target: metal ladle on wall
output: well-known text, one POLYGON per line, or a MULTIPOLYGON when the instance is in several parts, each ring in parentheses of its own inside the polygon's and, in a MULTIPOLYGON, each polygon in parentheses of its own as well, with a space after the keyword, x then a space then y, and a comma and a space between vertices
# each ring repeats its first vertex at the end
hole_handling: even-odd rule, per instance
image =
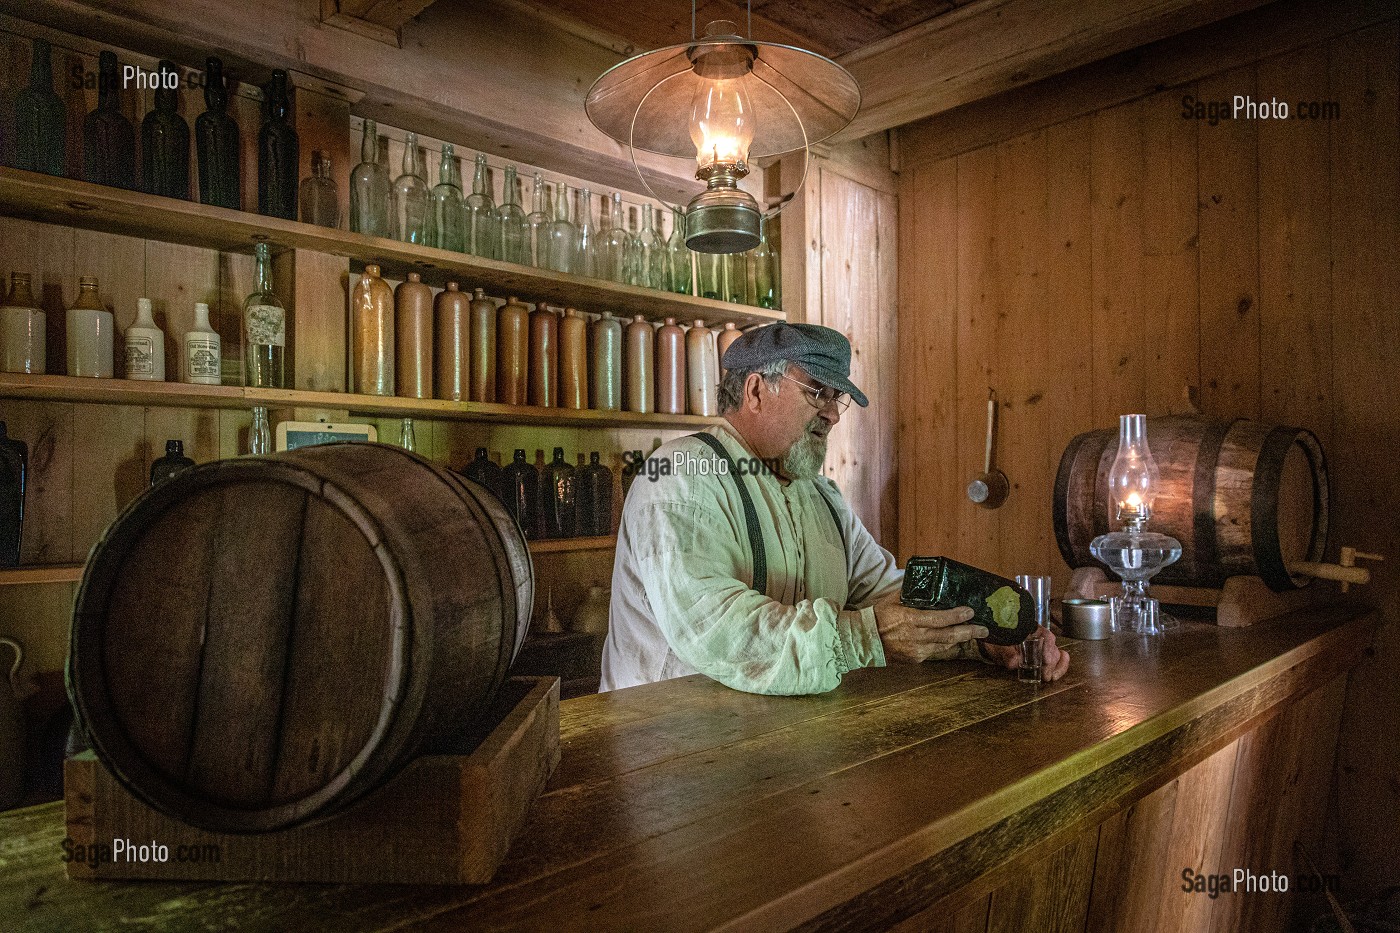
POLYGON ((968 484, 966 492, 970 501, 987 509, 995 509, 1004 503, 1009 492, 1009 482, 1005 474, 993 465, 997 416, 997 404, 994 389, 989 389, 984 470, 968 484))

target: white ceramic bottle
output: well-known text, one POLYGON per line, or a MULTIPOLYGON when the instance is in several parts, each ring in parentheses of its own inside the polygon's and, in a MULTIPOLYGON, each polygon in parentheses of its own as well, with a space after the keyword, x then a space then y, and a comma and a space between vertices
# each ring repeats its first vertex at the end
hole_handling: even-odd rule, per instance
POLYGON ((164 334, 153 321, 151 299, 141 297, 138 301, 138 314, 135 323, 125 331, 125 375, 127 379, 149 381, 165 381, 164 334))
POLYGON ((0 371, 41 374, 46 373, 46 350, 45 313, 37 305, 33 298, 28 274, 16 272, 11 275, 12 288, 0 311, 0 371))
POLYGON ((192 384, 221 385, 221 336, 210 326, 208 305, 204 303, 195 303, 195 325, 185 336, 185 381, 192 384))
POLYGON ((96 277, 84 276, 79 279, 79 294, 74 304, 66 313, 67 374, 71 376, 103 378, 112 378, 114 366, 113 315, 101 303, 98 292, 98 283, 96 277))

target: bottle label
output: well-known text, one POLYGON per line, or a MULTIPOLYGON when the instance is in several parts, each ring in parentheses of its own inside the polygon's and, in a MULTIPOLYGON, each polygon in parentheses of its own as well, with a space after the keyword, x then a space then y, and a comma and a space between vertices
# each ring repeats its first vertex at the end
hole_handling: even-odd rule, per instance
POLYGON ((144 375, 148 376, 155 374, 154 343, 150 336, 128 336, 126 342, 126 372, 128 376, 144 375))
POLYGON ((205 377, 218 378, 221 374, 220 342, 215 338, 205 337, 188 337, 186 343, 188 358, 188 376, 193 377, 205 377))
POLYGON ((254 305, 247 309, 245 317, 250 344, 276 346, 281 347, 285 345, 285 309, 270 305, 254 305))

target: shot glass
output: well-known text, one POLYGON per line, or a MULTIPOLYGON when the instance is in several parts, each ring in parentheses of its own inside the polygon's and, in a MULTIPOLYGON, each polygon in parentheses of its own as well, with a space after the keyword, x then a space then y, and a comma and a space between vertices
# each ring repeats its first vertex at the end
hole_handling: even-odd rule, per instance
POLYGON ((1050 617, 1049 610, 1052 577, 1035 575, 1016 575, 1015 582, 1029 592, 1035 603, 1037 630, 1021 644, 1022 660, 1018 673, 1018 680, 1039 682, 1043 673, 1044 659, 1044 634, 1048 627, 1050 617))

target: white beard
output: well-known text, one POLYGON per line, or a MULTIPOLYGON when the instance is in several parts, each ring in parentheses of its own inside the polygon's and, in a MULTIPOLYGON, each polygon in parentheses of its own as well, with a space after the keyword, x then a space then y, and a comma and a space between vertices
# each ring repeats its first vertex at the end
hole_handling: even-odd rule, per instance
POLYGON ((802 438, 793 444, 783 456, 782 467, 784 474, 793 479, 812 479, 821 474, 827 450, 827 437, 812 434, 809 428, 802 438))

